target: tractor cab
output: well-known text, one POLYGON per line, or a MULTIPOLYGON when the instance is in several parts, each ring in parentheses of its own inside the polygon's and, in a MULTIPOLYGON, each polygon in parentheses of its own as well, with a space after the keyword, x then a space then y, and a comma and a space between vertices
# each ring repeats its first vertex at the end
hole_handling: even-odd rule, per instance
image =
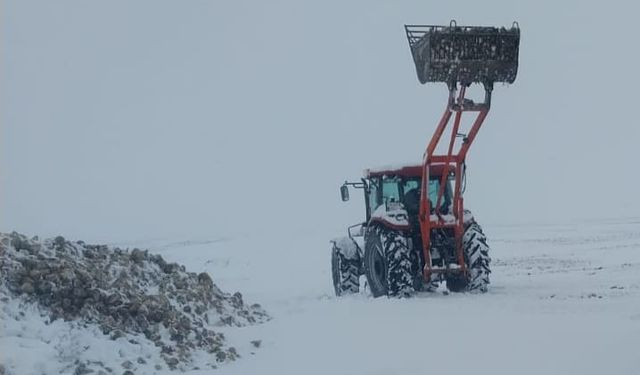
MULTIPOLYGON (((366 209, 366 222, 370 220, 371 214, 383 205, 387 207, 401 204, 411 218, 417 220, 419 209, 423 167, 419 164, 410 166, 374 168, 365 170, 361 182, 345 182, 341 188, 342 201, 349 200, 348 186, 363 189, 366 209)), ((430 172, 428 190, 428 196, 432 212, 434 212, 444 167, 437 164, 430 172)), ((443 198, 440 203, 439 213, 446 214, 451 210, 452 198, 452 191, 451 182, 454 178, 454 169, 450 168, 446 181, 443 198)))

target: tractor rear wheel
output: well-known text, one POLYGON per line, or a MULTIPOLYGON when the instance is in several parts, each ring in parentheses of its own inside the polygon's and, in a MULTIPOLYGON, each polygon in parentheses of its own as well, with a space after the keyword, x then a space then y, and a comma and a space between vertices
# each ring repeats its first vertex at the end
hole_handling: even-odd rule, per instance
POLYGON ((332 267, 332 276, 334 288, 337 297, 338 296, 349 294, 359 293, 360 260, 359 257, 356 259, 349 259, 344 256, 338 247, 334 244, 332 251, 332 257, 331 261, 332 267))
POLYGON ((415 275, 416 257, 411 247, 411 241, 403 232, 377 225, 373 225, 368 230, 365 237, 365 244, 364 267, 369 287, 374 297, 378 297, 383 295, 405 297, 412 295, 415 291, 415 275))
POLYGON ((470 291, 483 293, 488 291, 490 268, 489 246, 486 241, 486 237, 479 224, 474 221, 466 227, 462 240, 465 262, 469 273, 468 278, 464 277, 454 276, 447 278, 447 285, 448 289, 454 292, 470 291))

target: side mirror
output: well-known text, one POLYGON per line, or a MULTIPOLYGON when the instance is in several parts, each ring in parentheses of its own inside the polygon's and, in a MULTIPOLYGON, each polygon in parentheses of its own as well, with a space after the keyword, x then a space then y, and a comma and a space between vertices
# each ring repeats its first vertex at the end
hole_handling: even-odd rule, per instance
POLYGON ((349 192, 348 187, 345 183, 345 185, 342 185, 340 189, 341 197, 342 201, 346 201, 345 202, 349 200, 349 192))

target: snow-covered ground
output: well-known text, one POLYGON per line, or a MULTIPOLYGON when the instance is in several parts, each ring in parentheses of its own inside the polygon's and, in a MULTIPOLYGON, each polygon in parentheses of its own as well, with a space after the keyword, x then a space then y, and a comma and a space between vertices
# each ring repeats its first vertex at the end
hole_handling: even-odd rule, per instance
POLYGON ((216 370, 221 374, 422 374, 434 371, 449 374, 489 373, 504 374, 640 374, 640 218, 547 225, 484 226, 492 247, 492 287, 486 295, 444 294, 424 294, 412 299, 374 299, 364 295, 336 298, 331 286, 329 240, 336 233, 294 234, 285 239, 261 235, 254 238, 212 238, 201 241, 140 241, 130 246, 146 246, 169 260, 183 263, 194 272, 207 271, 224 290, 241 290, 247 300, 261 303, 274 318, 265 324, 229 330, 226 335, 232 344, 236 342, 243 359, 216 370), (253 339, 263 339, 260 349, 252 348, 246 344, 253 339))
MULTIPOLYGON (((489 373, 500 374, 640 374, 640 218, 547 225, 484 226, 492 247, 493 271, 490 291, 485 295, 424 293, 410 299, 373 299, 366 294, 336 298, 331 285, 329 239, 337 233, 292 233, 285 239, 262 234, 243 238, 218 238, 179 240, 148 240, 112 243, 119 246, 146 247, 168 260, 182 263, 192 272, 207 271, 223 290, 240 290, 247 301, 260 303, 274 319, 262 324, 243 327, 219 327, 242 357, 236 362, 221 365, 216 374, 381 374, 423 374, 432 370, 447 374, 489 373), (261 340, 259 349, 254 347, 253 340, 261 340)), ((145 372, 168 373, 167 369, 154 370, 154 364, 163 364, 153 347, 131 345, 123 339, 112 341, 94 329, 83 330, 70 323, 59 321, 47 325, 37 317, 38 313, 22 307, 15 301, 3 301, 3 311, 25 312, 20 326, 10 325, 0 334, 1 362, 15 373, 73 373, 73 359, 101 362, 120 369, 124 351, 130 356, 146 358, 145 372)))

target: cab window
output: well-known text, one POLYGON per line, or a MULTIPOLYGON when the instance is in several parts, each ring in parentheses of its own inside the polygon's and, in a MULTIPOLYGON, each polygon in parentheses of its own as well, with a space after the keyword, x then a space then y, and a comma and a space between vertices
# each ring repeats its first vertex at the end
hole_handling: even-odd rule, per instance
POLYGON ((420 185, 420 181, 416 179, 412 179, 408 180, 405 180, 403 187, 404 192, 405 194, 410 191, 414 189, 418 189, 419 190, 420 185))
POLYGON ((370 179, 369 190, 369 195, 368 197, 369 201, 369 205, 371 212, 375 211, 378 206, 380 205, 378 201, 379 187, 379 179, 372 179, 371 181, 370 179))
POLYGON ((390 202, 400 202, 400 194, 399 185, 400 179, 393 177, 391 178, 387 178, 383 179, 382 185, 382 189, 383 203, 386 204, 390 202))
MULTIPOLYGON (((430 207, 433 209, 435 207, 440 187, 440 179, 430 179, 428 187, 428 194, 430 202, 430 207)), ((440 209, 441 212, 447 212, 451 203, 451 190, 450 181, 447 180, 443 196, 441 200, 440 209)))

